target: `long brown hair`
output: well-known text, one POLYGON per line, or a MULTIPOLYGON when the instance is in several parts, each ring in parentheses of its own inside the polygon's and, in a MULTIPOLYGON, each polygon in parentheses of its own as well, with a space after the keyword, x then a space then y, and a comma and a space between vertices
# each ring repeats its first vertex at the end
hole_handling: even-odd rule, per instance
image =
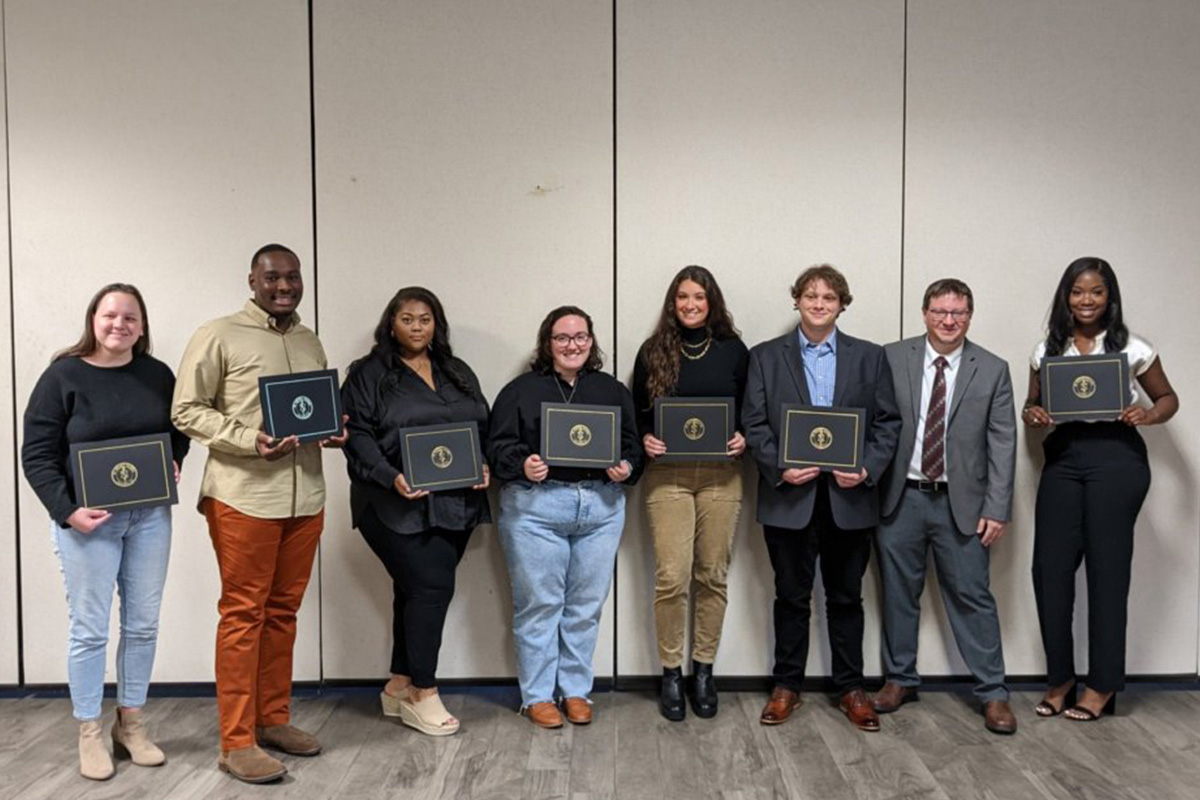
POLYGON ((96 351, 98 344, 94 330, 94 318, 99 304, 104 297, 111 293, 123 293, 133 296, 139 305, 142 321, 142 334, 133 346, 133 357, 149 355, 151 351, 150 326, 145 302, 139 290, 133 284, 119 283, 111 283, 101 288, 92 298, 86 309, 83 333, 75 344, 55 354, 52 359, 52 363, 65 358, 90 356, 96 351))
POLYGON ((682 339, 679 324, 675 311, 675 297, 682 281, 689 280, 699 285, 705 292, 708 305, 708 316, 705 323, 714 339, 728 339, 740 337, 740 333, 735 326, 732 315, 727 309, 723 295, 712 273, 702 266, 690 265, 680 270, 673 279, 667 291, 655 331, 646 342, 645 351, 648 373, 647 389, 651 403, 655 398, 669 396, 676 388, 680 371, 682 339))

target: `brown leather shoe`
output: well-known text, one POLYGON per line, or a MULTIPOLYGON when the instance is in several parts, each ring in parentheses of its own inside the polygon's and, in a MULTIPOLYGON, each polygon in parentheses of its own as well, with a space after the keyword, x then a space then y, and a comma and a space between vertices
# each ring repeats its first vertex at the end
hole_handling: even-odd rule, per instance
POLYGON ((869 732, 877 732, 880 728, 879 720, 870 700, 862 689, 858 688, 845 693, 842 697, 838 707, 858 729, 869 732))
POLYGON ((771 695, 760 716, 760 723, 766 725, 776 725, 781 724, 787 720, 793 711, 801 706, 803 702, 798 693, 781 686, 775 686, 771 695))
POLYGON ((985 702, 983 709, 985 720, 985 728, 994 733, 1006 735, 1015 733, 1017 729, 1017 720, 1008 701, 1002 700, 985 702))
POLYGON ((555 703, 549 701, 536 703, 526 707, 523 713, 537 726, 548 729, 561 728, 564 723, 562 715, 555 703))
POLYGON ((902 686, 889 680, 874 696, 872 703, 874 710, 881 714, 891 713, 899 709, 902 704, 919 700, 919 696, 916 687, 902 686))
POLYGON ((593 711, 592 706, 585 697, 567 697, 562 701, 563 711, 568 722, 578 725, 585 725, 591 723, 593 716, 593 711))
POLYGON ((256 740, 259 745, 281 751, 291 755, 304 756, 315 756, 321 752, 322 746, 316 737, 304 731, 289 724, 281 724, 264 727, 256 727, 256 740))
POLYGON ((236 749, 221 752, 218 763, 219 769, 244 782, 256 784, 269 782, 282 778, 287 772, 287 768, 279 761, 256 746, 236 749))

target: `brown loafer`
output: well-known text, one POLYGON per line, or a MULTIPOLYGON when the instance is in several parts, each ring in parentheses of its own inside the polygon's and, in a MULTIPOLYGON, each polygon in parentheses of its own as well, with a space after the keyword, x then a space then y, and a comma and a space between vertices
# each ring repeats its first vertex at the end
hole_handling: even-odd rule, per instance
POLYGON ((270 782, 280 779, 288 772, 285 765, 256 746, 222 751, 218 761, 218 768, 243 782, 255 784, 270 782))
POLYGON ((991 732, 1004 735, 1009 735, 1015 733, 1017 729, 1017 720, 1008 701, 1003 700, 988 701, 982 706, 985 719, 985 727, 991 732))
POLYGON ((847 692, 843 695, 839 704, 839 708, 858 729, 868 732, 877 732, 880 728, 879 720, 870 700, 863 689, 859 688, 847 692))
POLYGON ((580 697, 568 697, 563 699, 562 704, 566 719, 569 722, 576 725, 585 725, 590 723, 593 718, 593 711, 592 706, 586 698, 580 697))
POLYGON ((787 720, 794 710, 803 705, 798 693, 781 686, 776 686, 773 690, 771 695, 760 716, 760 723, 766 725, 776 725, 781 724, 787 720))
POLYGON ((536 703, 526 707, 523 712, 534 724, 540 727, 550 729, 561 728, 564 723, 562 715, 555 703, 549 701, 536 703))
POLYGON ((872 706, 877 713, 883 714, 896 712, 904 703, 918 701, 919 697, 916 687, 902 686, 889 680, 874 696, 872 706))
POLYGON ((282 724, 264 727, 256 727, 256 739, 259 746, 275 749, 291 755, 304 756, 315 756, 321 752, 322 746, 316 737, 290 724, 282 724))

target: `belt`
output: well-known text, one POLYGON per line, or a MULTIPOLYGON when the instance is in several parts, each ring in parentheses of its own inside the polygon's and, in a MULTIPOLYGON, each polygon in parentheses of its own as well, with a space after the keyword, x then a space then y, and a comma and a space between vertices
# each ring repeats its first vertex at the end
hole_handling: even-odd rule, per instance
POLYGON ((948 483, 943 481, 925 481, 910 479, 906 479, 906 486, 913 488, 926 493, 938 493, 948 491, 948 483))

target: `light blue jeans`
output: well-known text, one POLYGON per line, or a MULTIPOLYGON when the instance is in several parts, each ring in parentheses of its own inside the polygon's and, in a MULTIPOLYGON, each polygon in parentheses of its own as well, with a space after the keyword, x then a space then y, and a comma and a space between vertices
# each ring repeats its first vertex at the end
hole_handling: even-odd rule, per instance
POLYGON ((123 707, 141 708, 145 703, 156 650, 159 612, 169 559, 171 536, 171 511, 169 506, 117 511, 89 535, 51 523, 55 549, 65 581, 69 613, 68 680, 75 718, 84 721, 100 718, 106 665, 106 655, 114 584, 120 595, 120 636, 116 660, 118 704, 123 707))
POLYGON ((621 485, 591 480, 575 484, 549 481, 536 485, 523 482, 508 483, 501 492, 501 510, 498 526, 512 588, 517 666, 523 707, 556 699, 556 687, 560 696, 588 698, 593 686, 592 660, 599 632, 599 620, 612 580, 616 555, 624 524, 625 496, 621 485))

